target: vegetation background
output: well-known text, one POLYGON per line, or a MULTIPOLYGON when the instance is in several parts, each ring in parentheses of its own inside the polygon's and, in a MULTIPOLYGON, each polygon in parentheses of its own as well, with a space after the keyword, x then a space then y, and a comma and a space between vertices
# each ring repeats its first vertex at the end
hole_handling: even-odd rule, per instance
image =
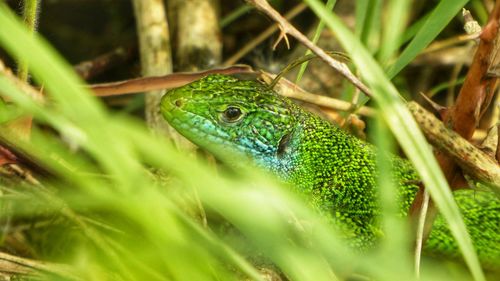
MULTIPOLYGON (((81 280, 448 280, 484 279, 446 182, 427 144, 403 103, 412 99, 425 104, 420 92, 445 107, 454 104, 477 47, 476 37, 465 35, 462 8, 468 8, 478 23, 484 27, 495 2, 486 0, 411 1, 407 0, 269 1, 275 9, 291 18, 291 23, 326 50, 345 52, 350 57, 348 65, 373 91, 373 98, 365 96, 319 59, 286 74, 287 78, 311 92, 331 98, 327 103, 298 101, 360 137, 366 137, 386 149, 395 149, 387 139, 389 129, 406 155, 420 172, 433 200, 448 220, 463 249, 464 263, 456 264, 427 259, 416 269, 407 220, 398 219, 391 207, 384 210, 386 236, 380 247, 369 253, 359 253, 344 247, 332 228, 307 208, 307 204, 262 172, 250 170, 234 175, 174 133, 158 116, 158 92, 98 97, 82 85, 183 71, 189 72, 241 63, 276 74, 307 50, 290 36, 290 49, 283 41, 271 50, 280 33, 273 21, 246 2, 225 0, 133 1, 61 0, 57 1, 11 0, 0 2, 0 59, 5 65, 0 65, 1 123, 0 215, 1 225, 0 278, 7 280, 13 276, 32 279, 81 280), (349 103, 348 109, 339 110, 339 100, 349 103), (375 107, 381 108, 378 114, 367 114, 375 107), (18 72, 18 80, 8 69, 18 72)), ((498 121, 498 106, 491 106, 471 140, 483 140, 488 129, 498 121)), ((392 190, 387 190, 381 198, 390 206, 393 201, 392 190)))

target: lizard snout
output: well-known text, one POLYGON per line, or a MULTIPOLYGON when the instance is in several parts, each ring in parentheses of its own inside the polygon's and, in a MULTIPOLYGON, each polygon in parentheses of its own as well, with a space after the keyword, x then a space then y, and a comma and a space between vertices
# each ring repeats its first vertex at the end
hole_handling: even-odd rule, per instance
POLYGON ((175 91, 170 91, 165 94, 162 99, 161 104, 162 109, 168 111, 175 109, 182 109, 186 103, 186 98, 184 97, 179 93, 174 90, 175 91))
POLYGON ((176 106, 177 107, 182 108, 182 107, 184 104, 184 100, 182 98, 178 98, 178 99, 172 101, 172 104, 176 106))

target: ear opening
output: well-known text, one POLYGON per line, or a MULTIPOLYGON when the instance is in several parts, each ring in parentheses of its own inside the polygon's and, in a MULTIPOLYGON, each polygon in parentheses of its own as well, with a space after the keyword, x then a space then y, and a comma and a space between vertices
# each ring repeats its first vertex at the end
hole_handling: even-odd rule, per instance
POLYGON ((285 153, 289 145, 291 138, 293 134, 293 131, 292 131, 282 136, 282 137, 279 142, 277 152, 277 156, 280 157, 285 153))

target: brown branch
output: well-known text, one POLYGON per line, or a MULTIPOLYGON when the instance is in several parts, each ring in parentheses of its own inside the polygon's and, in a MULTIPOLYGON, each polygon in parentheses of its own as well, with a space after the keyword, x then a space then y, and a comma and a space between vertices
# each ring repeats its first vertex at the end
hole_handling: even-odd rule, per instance
POLYGON ((372 96, 370 89, 359 80, 350 70, 346 64, 338 61, 331 57, 327 53, 312 42, 292 25, 275 10, 270 6, 266 0, 245 0, 249 3, 266 14, 276 22, 278 23, 282 33, 280 38, 286 38, 286 34, 288 34, 295 38, 342 75, 356 87, 368 96, 372 96))
POLYGON ((481 143, 477 147, 490 156, 491 158, 496 159, 496 155, 498 144, 498 129, 497 125, 490 127, 490 129, 485 133, 485 137, 481 138, 481 143))
POLYGON ((250 66, 242 65, 237 65, 225 68, 207 70, 207 71, 183 73, 176 73, 159 76, 155 76, 139 78, 122 81, 89 85, 89 87, 98 97, 128 94, 174 88, 179 87, 194 81, 210 74, 218 73, 221 74, 235 74, 254 73, 250 66))
POLYGON ((500 167, 495 160, 453 131, 447 129, 442 122, 415 102, 409 102, 408 107, 415 119, 419 124, 429 142, 450 157, 468 174, 474 178, 492 187, 493 191, 500 194, 500 167))
MULTIPOLYGON (((495 43, 498 39, 498 22, 500 18, 500 1, 497 0, 494 8, 490 15, 490 19, 484 28, 480 36, 480 42, 475 54, 463 85, 458 96, 455 104, 447 113, 444 117, 444 123, 450 125, 451 129, 455 131, 467 140, 470 140, 481 118, 490 104, 497 85, 497 78, 489 75, 494 56, 498 51, 498 47, 495 43)), ((439 152, 436 152, 436 157, 448 181, 453 189, 461 187, 456 183, 461 181, 462 177, 459 172, 455 163, 450 157, 439 152)))
MULTIPOLYGON (((497 83, 497 78, 491 76, 489 73, 494 56, 498 51, 496 42, 498 37, 498 23, 500 16, 500 0, 497 0, 494 8, 490 14, 489 21, 483 29, 479 38, 480 42, 458 97, 454 106, 447 111, 443 119, 445 124, 450 125, 451 129, 455 131, 466 140, 470 140, 482 115, 483 115, 489 104, 495 91, 497 83)), ((444 174, 452 189, 463 187, 464 178, 459 172, 458 167, 453 158, 440 151, 436 151, 435 156, 444 174)), ((415 221, 420 209, 423 195, 423 189, 420 189, 410 210, 411 221, 415 221)), ((434 204, 430 201, 427 222, 426 232, 424 237, 427 238, 433 221, 437 212, 434 204)))
POLYGON ((483 30, 480 36, 480 43, 474 57, 473 62, 468 72, 465 80, 455 104, 450 111, 450 115, 445 117, 445 123, 451 122, 451 128, 469 141, 480 119, 489 105, 491 101, 496 88, 497 78, 489 76, 489 72, 493 59, 493 55, 499 50, 495 43, 497 39, 500 15, 500 1, 497 1, 495 7, 490 16, 490 20, 483 30))

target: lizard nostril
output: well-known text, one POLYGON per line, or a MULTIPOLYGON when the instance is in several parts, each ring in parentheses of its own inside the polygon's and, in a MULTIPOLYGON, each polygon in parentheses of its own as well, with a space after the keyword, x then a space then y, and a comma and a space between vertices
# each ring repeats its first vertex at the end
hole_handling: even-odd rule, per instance
POLYGON ((182 107, 183 103, 181 99, 177 99, 178 100, 175 100, 174 104, 176 105, 174 106, 181 107, 182 107))

